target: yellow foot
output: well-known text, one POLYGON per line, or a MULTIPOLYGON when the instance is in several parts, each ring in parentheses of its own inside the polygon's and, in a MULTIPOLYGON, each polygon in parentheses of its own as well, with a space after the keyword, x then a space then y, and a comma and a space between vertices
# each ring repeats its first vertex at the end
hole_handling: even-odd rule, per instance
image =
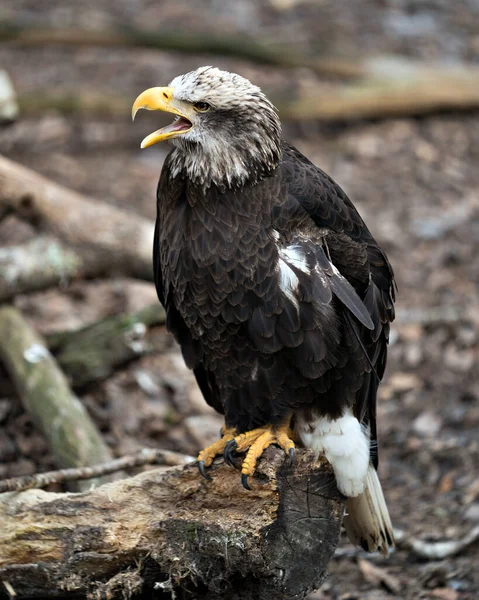
POLYGON ((205 472, 205 468, 210 466, 216 456, 223 453, 228 442, 234 439, 236 431, 234 428, 226 428, 224 425, 221 429, 222 438, 200 452, 197 458, 197 466, 202 476, 207 479, 211 479, 209 475, 205 472))
POLYGON ((247 490, 251 489, 248 484, 248 477, 254 474, 257 462, 266 448, 273 444, 280 446, 289 456, 291 465, 294 457, 295 443, 290 439, 291 431, 288 422, 278 426, 269 425, 244 433, 232 438, 226 445, 224 451, 225 461, 234 466, 233 452, 242 452, 247 451, 246 457, 242 464, 242 484, 247 490))

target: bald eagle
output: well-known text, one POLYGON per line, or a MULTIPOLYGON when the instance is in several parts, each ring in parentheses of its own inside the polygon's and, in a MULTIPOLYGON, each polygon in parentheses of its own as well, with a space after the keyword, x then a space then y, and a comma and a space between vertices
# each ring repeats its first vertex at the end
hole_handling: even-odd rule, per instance
POLYGON ((236 453, 245 453, 241 476, 245 488, 265 447, 276 443, 293 459, 295 442, 326 456, 334 471, 338 488, 348 499, 345 526, 350 539, 367 550, 387 552, 394 542, 391 521, 377 474, 376 395, 385 368, 389 326, 394 317, 395 285, 393 271, 386 256, 339 185, 281 137, 281 124, 275 108, 258 87, 239 75, 207 66, 177 77, 166 87, 150 88, 138 96, 132 108, 133 119, 139 108, 174 113, 174 122, 144 138, 142 149, 170 138, 174 144, 163 165, 157 193, 157 217, 154 244, 154 277, 159 298, 166 310, 167 326, 181 346, 185 362, 193 370, 206 402, 226 417, 221 439, 198 454, 198 466, 204 477, 215 456, 221 454, 232 464, 236 453))

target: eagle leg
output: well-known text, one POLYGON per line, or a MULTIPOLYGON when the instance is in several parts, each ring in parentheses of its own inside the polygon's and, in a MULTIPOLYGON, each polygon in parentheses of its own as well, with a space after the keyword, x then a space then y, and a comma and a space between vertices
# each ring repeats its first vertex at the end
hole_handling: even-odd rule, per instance
POLYGON ((274 425, 270 425, 246 432, 231 439, 224 450, 227 457, 227 462, 232 462, 232 451, 241 452, 247 451, 246 457, 242 464, 242 484, 246 489, 250 489, 248 482, 248 477, 254 474, 257 462, 266 448, 273 444, 277 444, 280 447, 289 455, 290 465, 293 461, 295 444, 290 437, 291 433, 289 421, 279 426, 274 425))
POLYGON ((211 479, 209 475, 206 473, 205 469, 211 465, 216 456, 223 453, 228 442, 234 439, 236 432, 235 428, 227 428, 223 426, 221 431, 222 437, 211 445, 201 451, 197 458, 197 464, 200 474, 206 479, 211 479))

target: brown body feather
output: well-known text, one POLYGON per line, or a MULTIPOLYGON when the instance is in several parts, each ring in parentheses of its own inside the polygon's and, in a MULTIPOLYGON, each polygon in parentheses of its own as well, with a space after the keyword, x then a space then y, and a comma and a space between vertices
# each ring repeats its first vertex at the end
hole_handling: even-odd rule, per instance
POLYGON ((187 365, 198 371, 205 399, 217 409, 225 412, 227 423, 242 430, 277 421, 293 410, 313 410, 336 417, 348 406, 374 429, 376 385, 370 362, 381 378, 384 370, 389 323, 394 317, 394 289, 393 274, 389 263, 352 204, 339 186, 292 147, 284 143, 282 161, 272 173, 255 184, 232 190, 219 191, 214 185, 205 189, 180 176, 171 179, 167 158, 158 188, 158 217, 154 256, 155 278, 160 298, 167 311, 168 326, 181 344, 187 365), (277 265, 279 249, 293 245, 302 249, 311 270, 321 274, 312 278, 290 265, 299 281, 299 311, 280 289, 277 265), (328 259, 344 277, 337 279, 327 269, 328 259), (373 323, 361 322, 363 312, 369 312, 373 323), (355 334, 344 317, 345 313, 351 314, 355 334), (362 346, 367 350, 370 360, 365 358, 362 346))

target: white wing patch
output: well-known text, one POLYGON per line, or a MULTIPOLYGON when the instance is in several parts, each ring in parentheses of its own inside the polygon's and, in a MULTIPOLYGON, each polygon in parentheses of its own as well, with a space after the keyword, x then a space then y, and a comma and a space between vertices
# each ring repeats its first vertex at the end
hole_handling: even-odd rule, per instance
POLYGON ((280 251, 280 256, 291 265, 306 274, 310 274, 310 272, 305 255, 301 248, 297 246, 292 245, 285 248, 280 251))
POLYGON ((356 497, 364 492, 370 457, 370 443, 368 435, 362 428, 357 418, 348 410, 340 419, 332 420, 326 417, 318 419, 314 424, 307 424, 299 420, 297 428, 300 437, 305 446, 311 448, 319 454, 323 453, 334 469, 338 489, 347 497, 356 497))
POLYGON ((280 285, 281 289, 286 296, 296 305, 298 305, 298 302, 295 296, 294 292, 297 290, 299 283, 298 277, 296 275, 289 265, 281 258, 280 258, 278 262, 280 278, 280 285))
POLYGON ((306 258, 301 248, 295 244, 279 250, 279 256, 278 265, 280 277, 280 285, 281 289, 288 299, 298 307, 298 301, 294 293, 298 290, 299 281, 291 266, 310 276, 310 272, 306 258))

